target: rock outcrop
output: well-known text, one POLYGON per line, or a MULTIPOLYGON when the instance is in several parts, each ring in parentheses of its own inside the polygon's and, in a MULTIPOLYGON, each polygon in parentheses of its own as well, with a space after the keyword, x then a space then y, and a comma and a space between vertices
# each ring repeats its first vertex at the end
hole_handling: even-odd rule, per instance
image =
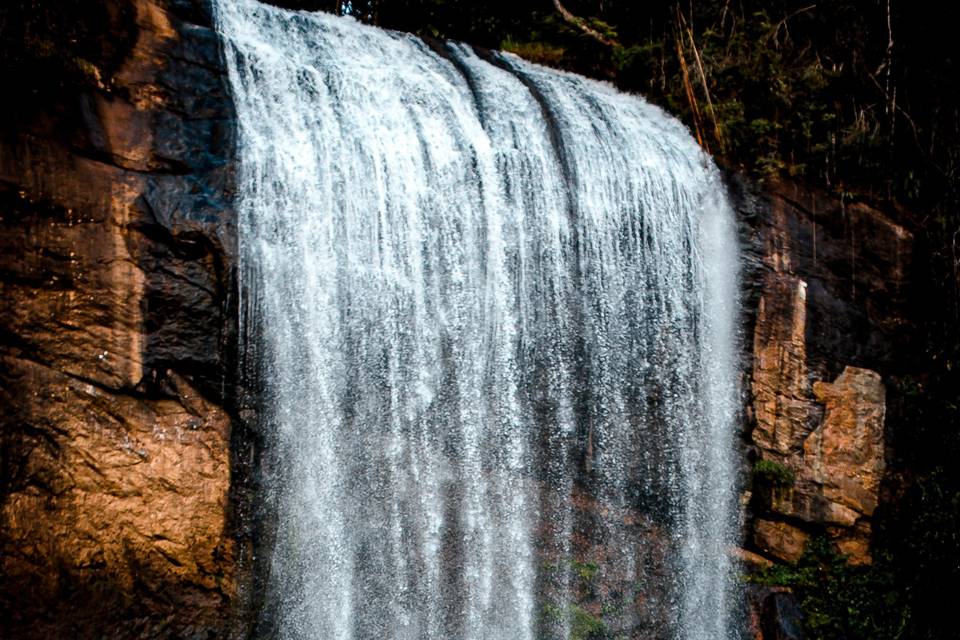
POLYGON ((862 203, 850 204, 781 182, 769 188, 763 196, 741 194, 741 211, 750 225, 747 314, 752 316, 752 369, 749 382, 748 439, 755 449, 755 457, 781 466, 792 481, 774 484, 756 477, 752 499, 754 516, 747 535, 756 549, 778 560, 796 561, 812 534, 827 533, 854 563, 868 563, 871 529, 886 463, 885 413, 886 405, 883 372, 889 372, 909 343, 903 336, 909 328, 906 298, 912 241, 910 233, 881 212, 862 203))
POLYGON ((203 8, 172 0, 119 0, 102 3, 13 4, 3 22, 4 66, 23 92, 5 100, 0 139, 0 428, 0 631, 3 638, 100 637, 224 637, 239 604, 238 521, 234 501, 237 476, 231 345, 235 342, 231 290, 233 227, 231 207, 232 111, 223 80, 218 42, 203 8))

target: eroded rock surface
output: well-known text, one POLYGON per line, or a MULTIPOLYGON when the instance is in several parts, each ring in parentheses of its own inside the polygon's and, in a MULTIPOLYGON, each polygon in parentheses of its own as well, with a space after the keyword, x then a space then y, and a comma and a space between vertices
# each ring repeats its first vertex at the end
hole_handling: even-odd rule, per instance
POLYGON ((93 6, 83 3, 41 7, 14 3, 2 23, 5 64, 24 86, 18 100, 5 102, 0 142, 0 440, 0 634, 4 638, 97 637, 226 637, 238 602, 237 521, 231 491, 235 420, 231 417, 232 269, 232 112, 222 79, 218 43, 204 8, 185 1, 113 0, 93 6))
POLYGON ((793 476, 788 487, 755 481, 752 503, 755 512, 748 536, 757 549, 779 560, 796 561, 810 535, 827 533, 855 563, 868 563, 872 518, 878 503, 886 459, 884 371, 889 371, 910 343, 902 338, 909 329, 906 297, 912 242, 911 234, 883 213, 864 204, 851 204, 784 183, 774 185, 762 196, 741 196, 741 211, 749 222, 747 312, 752 315, 752 370, 749 383, 751 423, 748 437, 759 458, 780 465, 793 476))
POLYGON ((814 383, 814 393, 818 401, 826 407, 821 425, 811 433, 804 443, 802 474, 811 482, 822 487, 823 496, 838 506, 838 512, 844 508, 865 516, 871 516, 877 507, 880 484, 885 466, 884 445, 885 389, 878 373, 866 369, 847 367, 834 383, 819 381, 814 383))

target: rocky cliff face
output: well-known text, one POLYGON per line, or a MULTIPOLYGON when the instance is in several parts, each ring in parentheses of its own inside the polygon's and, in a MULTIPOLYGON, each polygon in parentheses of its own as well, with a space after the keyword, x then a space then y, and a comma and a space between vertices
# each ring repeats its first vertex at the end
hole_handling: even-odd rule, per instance
POLYGON ((907 301, 912 235, 882 212, 861 203, 849 203, 786 183, 770 185, 763 191, 739 190, 742 219, 749 225, 746 340, 751 347, 747 432, 755 461, 767 461, 766 469, 783 469, 779 479, 756 473, 746 497, 753 507, 747 542, 772 558, 792 562, 799 557, 810 534, 826 533, 854 563, 869 563, 872 518, 877 507, 886 464, 885 427, 886 397, 884 375, 889 375, 910 345, 907 301))
POLYGON ((238 600, 238 521, 230 486, 238 484, 231 347, 235 341, 231 292, 233 231, 231 205, 232 112, 222 79, 219 48, 207 15, 185 1, 121 0, 97 4, 63 2, 45 10, 28 3, 7 8, 4 24, 5 65, 25 90, 5 102, 0 149, 0 421, 0 637, 222 637, 238 600))
MULTIPOLYGON (((777 562, 794 562, 801 557, 812 535, 827 536, 852 565, 870 563, 876 510, 888 496, 891 427, 887 419, 887 385, 909 359, 912 330, 909 298, 913 236, 883 212, 862 203, 850 203, 784 182, 759 186, 734 178, 731 185, 744 228, 745 285, 744 324, 744 507, 744 569, 750 571, 777 562)), ((744 586, 744 637, 756 640, 803 637, 802 614, 793 595, 783 587, 744 586)))
MULTIPOLYGON (((232 637, 246 633, 250 492, 255 440, 238 417, 232 197, 233 116, 208 9, 190 0, 110 0, 93 9, 79 1, 43 11, 24 1, 3 20, 6 69, 25 90, 19 100, 7 102, 0 127, 0 472, 0 637, 232 637)), ((897 348, 908 329, 905 296, 912 238, 882 212, 784 184, 761 187, 733 180, 745 236, 745 448, 751 458, 781 465, 790 483, 759 476, 746 486, 746 545, 772 559, 795 560, 809 536, 824 531, 856 562, 869 562, 869 540, 886 466, 885 377, 902 357, 897 348)), ((763 626, 784 603, 782 593, 753 594, 763 626)))

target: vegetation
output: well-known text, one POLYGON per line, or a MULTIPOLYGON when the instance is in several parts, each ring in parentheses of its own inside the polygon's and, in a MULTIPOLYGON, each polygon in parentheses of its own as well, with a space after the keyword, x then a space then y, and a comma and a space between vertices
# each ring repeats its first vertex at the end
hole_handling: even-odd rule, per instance
MULTIPOLYGON (((60 99, 65 93, 83 90, 113 91, 111 79, 135 38, 134 6, 121 3, 92 3, 81 0, 62 0, 58 2, 45 2, 41 0, 11 0, 0 5, 0 66, 11 85, 18 87, 19 101, 27 112, 38 107, 31 103, 46 98, 60 99)), ((4 104, 5 116, 17 107, 4 104)))
POLYGON ((788 487, 793 486, 795 479, 795 473, 781 464, 770 460, 760 460, 753 466, 753 476, 755 480, 774 487, 788 487))
POLYGON ((607 627, 600 616, 594 615, 574 603, 563 608, 553 605, 545 605, 545 614, 550 620, 560 623, 564 622, 569 625, 569 640, 600 640, 607 637, 607 627))
POLYGON ((792 588, 800 600, 807 636, 811 640, 829 640, 839 638, 869 638, 875 640, 893 640, 907 637, 906 633, 911 613, 898 586, 888 557, 880 557, 874 565, 857 567, 848 565, 846 557, 837 553, 830 541, 823 537, 815 537, 809 542, 804 554, 796 564, 772 566, 746 578, 750 582, 771 586, 787 586, 792 588))
MULTIPOLYGON (((607 606, 600 606, 600 616, 590 612, 586 605, 587 601, 597 605, 597 598, 595 581, 598 575, 599 567, 596 563, 571 560, 568 565, 571 574, 577 579, 574 586, 577 595, 574 602, 563 602, 545 605, 543 613, 546 621, 568 627, 570 640, 604 640, 609 637, 608 627, 603 618, 604 613, 613 612, 607 606)), ((553 590, 560 592, 561 576, 558 565, 545 566, 553 575, 553 590)))

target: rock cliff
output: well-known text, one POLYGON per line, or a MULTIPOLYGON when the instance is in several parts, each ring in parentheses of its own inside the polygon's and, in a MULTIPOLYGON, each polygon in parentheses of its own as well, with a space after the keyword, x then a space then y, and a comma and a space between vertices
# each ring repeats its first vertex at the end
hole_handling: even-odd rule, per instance
POLYGON ((755 462, 762 460, 783 469, 788 482, 776 482, 755 472, 746 498, 753 510, 747 537, 756 550, 783 561, 796 561, 811 533, 826 533, 854 563, 868 563, 873 514, 878 504, 887 458, 885 424, 886 400, 884 377, 892 372, 909 348, 908 290, 913 236, 884 213, 863 203, 850 203, 787 183, 776 183, 760 191, 755 187, 737 189, 743 222, 748 225, 745 342, 750 349, 746 435, 755 462))
POLYGON ((239 486, 231 346, 235 341, 231 292, 233 231, 231 207, 232 112, 222 79, 219 48, 207 14, 184 1, 120 0, 91 6, 86 3, 16 4, 4 10, 3 63, 24 91, 5 101, 0 147, 0 404, 0 637, 222 637, 238 601, 239 518, 232 498, 239 486))

